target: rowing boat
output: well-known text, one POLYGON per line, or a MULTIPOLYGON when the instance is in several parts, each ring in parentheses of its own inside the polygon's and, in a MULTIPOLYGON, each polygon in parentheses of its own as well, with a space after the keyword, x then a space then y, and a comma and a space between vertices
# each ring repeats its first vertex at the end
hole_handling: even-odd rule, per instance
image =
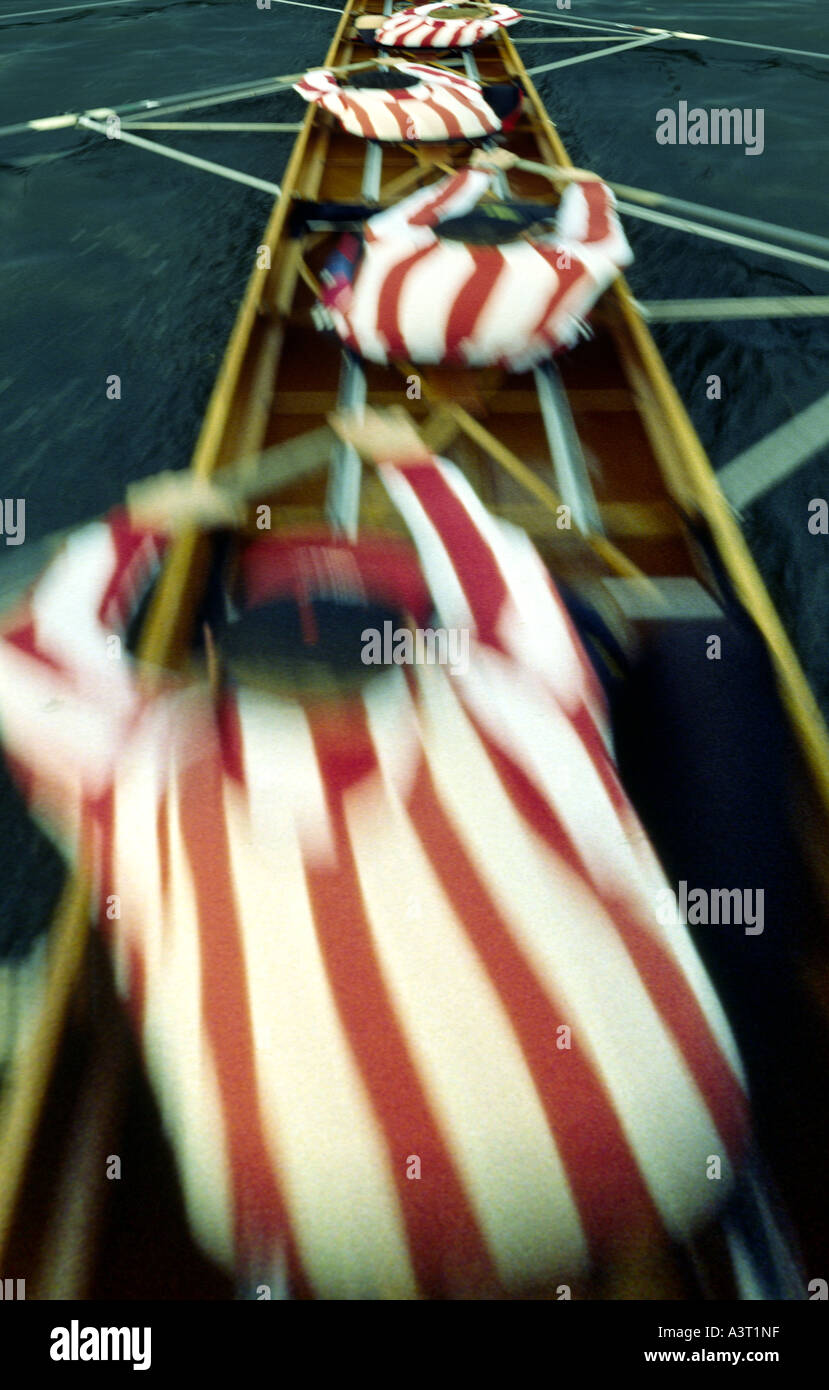
MULTIPOLYGON (((677 613, 711 612, 703 534, 767 645, 799 751, 808 913, 821 924, 802 968, 816 1036, 829 1014, 826 954, 826 885, 812 850, 829 833, 829 742, 810 689, 705 455, 625 280, 619 279, 592 314, 593 335, 549 370, 510 374, 499 369, 415 368, 409 363, 355 366, 332 336, 319 335, 312 319, 332 232, 323 229, 291 237, 290 216, 294 204, 376 202, 383 207, 464 163, 469 152, 456 143, 366 145, 315 106, 308 107, 207 410, 191 465, 203 477, 319 427, 336 405, 404 405, 432 447, 460 465, 489 508, 528 530, 554 574, 571 558, 560 523, 563 501, 579 524, 617 601, 635 622, 677 613)), ((96 1225, 104 1225, 103 1198, 90 1177, 117 1128, 132 1071, 105 969, 86 932, 89 885, 80 877, 69 882, 50 936, 50 964, 41 1007, 13 1069, 0 1112, 0 1267, 7 1268, 24 1241, 38 1248, 26 1263, 40 1297, 84 1296, 94 1286, 90 1252, 96 1225), (62 1124, 66 1143, 61 1182, 49 1191, 36 1179, 35 1143, 52 1142, 62 1124), (75 1107, 55 1107, 55 1075, 71 1077, 75 1107), (70 1188, 78 1197, 67 1214, 65 1196, 70 1188), (87 1259, 75 1259, 79 1242, 87 1249, 87 1259)), ((291 484, 271 500, 275 529, 327 524, 398 531, 401 524, 373 478, 360 479, 358 459, 340 447, 329 473, 291 484)), ((175 668, 185 661, 210 559, 210 542, 202 535, 186 534, 172 549, 144 626, 139 653, 149 665, 175 668)), ((570 161, 505 29, 477 44, 465 67, 485 84, 519 79, 525 91, 524 109, 508 143, 525 164, 568 166, 570 161)), ((799 1163, 778 1156, 775 1171, 811 1260, 826 1251, 812 1225, 820 1206, 819 1182, 799 1163)), ((339 71, 366 60, 367 51, 352 26, 356 16, 381 13, 378 0, 348 0, 324 62, 339 71)), ((510 172, 509 196, 549 204, 550 183, 528 166, 510 172)), ((193 1288, 217 1290, 204 1270, 193 1264, 193 1288)), ((429 61, 459 62, 451 53, 431 49, 429 61)), ((811 1064, 824 1075, 826 1051, 811 1064)))

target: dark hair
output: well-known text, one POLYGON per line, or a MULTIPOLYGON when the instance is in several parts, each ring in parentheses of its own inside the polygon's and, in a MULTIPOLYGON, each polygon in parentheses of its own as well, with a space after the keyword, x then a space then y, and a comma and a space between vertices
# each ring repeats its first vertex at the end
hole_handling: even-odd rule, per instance
POLYGON ((294 597, 288 596, 249 608, 237 617, 225 618, 216 624, 215 639, 225 672, 243 685, 252 678, 277 685, 287 682, 299 688, 319 685, 360 685, 380 668, 363 662, 363 632, 368 628, 383 631, 383 623, 390 621, 396 629, 406 624, 404 615, 392 606, 355 597, 353 602, 339 598, 312 596, 302 607, 294 597))
POLYGON ((417 85, 423 80, 413 74, 395 70, 376 70, 355 74, 353 81, 338 84, 345 90, 351 91, 368 90, 393 90, 409 88, 417 85))
POLYGON ((502 202, 493 202, 479 207, 467 214, 441 222, 433 229, 439 238, 457 241, 472 245, 492 246, 513 242, 531 227, 548 220, 555 215, 555 211, 539 205, 538 210, 526 211, 502 202))

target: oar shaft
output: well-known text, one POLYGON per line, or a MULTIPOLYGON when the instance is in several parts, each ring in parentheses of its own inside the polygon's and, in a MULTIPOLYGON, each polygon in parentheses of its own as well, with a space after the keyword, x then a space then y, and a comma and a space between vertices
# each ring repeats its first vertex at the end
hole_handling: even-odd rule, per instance
MULTIPOLYGON (((147 99, 111 107, 99 107, 75 113, 61 113, 0 127, 0 136, 18 134, 31 130, 40 132, 75 127, 85 117, 104 121, 112 115, 119 116, 161 114, 219 104, 289 89, 293 84, 307 75, 303 71, 264 79, 260 82, 245 82, 173 95, 155 100, 147 99)), ((378 59, 373 59, 330 69, 334 74, 341 75, 362 69, 377 67, 378 59)))
MULTIPOLYGON (((234 501, 245 503, 268 494, 324 465, 331 456, 337 437, 332 429, 326 425, 264 451, 261 455, 226 466, 213 475, 213 482, 234 501)), ((60 547, 73 533, 73 528, 67 528, 16 547, 8 547, 0 559, 0 613, 11 607, 37 579, 60 547)))
POLYGON ((330 426, 326 425, 272 447, 251 459, 226 466, 212 475, 212 482, 235 501, 248 502, 299 479, 326 463, 338 438, 330 426))
MULTIPOLYGON (((810 247, 829 256, 829 239, 718 209, 650 191, 615 183, 607 180, 606 184, 617 197, 657 211, 651 215, 628 208, 628 215, 637 216, 715 239, 822 268, 828 268, 823 260, 788 252, 783 249, 752 239, 732 238, 726 232, 718 233, 716 228, 694 223, 687 219, 683 226, 667 215, 660 217, 657 210, 671 208, 679 212, 688 212, 706 217, 712 222, 717 222, 770 236, 797 246, 810 247)), ((567 177, 570 171, 565 167, 520 159, 512 167, 555 180, 567 177)))
POLYGON ((617 196, 642 205, 657 208, 663 208, 685 214, 702 217, 751 232, 758 233, 795 245, 807 247, 829 255, 829 238, 770 223, 765 221, 662 194, 614 183, 607 184, 617 196))
POLYGON ((655 223, 659 225, 762 254, 785 260, 792 263, 808 265, 829 272, 829 259, 748 237, 743 234, 681 218, 655 209, 649 209, 620 200, 618 209, 628 216, 655 223))
MULTIPOLYGON (((268 194, 272 198, 280 196, 281 190, 279 186, 269 181, 190 154, 186 152, 133 135, 125 128, 118 133, 119 141, 169 159, 268 194)), ((77 124, 82 127, 106 135, 106 126, 83 116, 77 124)))

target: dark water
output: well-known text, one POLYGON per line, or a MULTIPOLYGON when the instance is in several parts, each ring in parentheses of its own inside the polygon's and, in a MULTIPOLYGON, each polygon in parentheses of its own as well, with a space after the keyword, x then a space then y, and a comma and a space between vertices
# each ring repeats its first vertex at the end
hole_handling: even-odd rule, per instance
MULTIPOLYGON (((28 133, 0 140, 0 493, 26 499, 29 539, 84 521, 118 501, 128 480, 187 462, 270 206, 270 198, 88 132, 28 133), (121 377, 121 400, 106 399, 109 375, 121 377)), ((535 81, 575 160, 614 179, 817 232, 826 231, 829 62, 679 39, 539 76, 535 81), (733 146, 661 146, 655 141, 656 110, 684 99, 689 105, 764 108, 766 148, 754 158, 733 146)), ((170 0, 51 12, 45 0, 0 0, 0 124, 297 71, 322 60, 339 11, 274 2, 268 12, 252 0, 170 0)), ((658 343, 716 467, 825 393, 829 377, 829 327, 821 320, 657 327, 658 343), (722 376, 722 400, 707 401, 704 384, 712 372, 722 376)), ((829 493, 824 453, 746 511, 746 533, 825 710, 829 713, 829 539, 808 534, 806 502, 829 493)), ((829 292, 826 274, 631 221, 626 228, 638 257, 629 277, 640 298, 829 292)), ((633 22, 829 52, 827 0, 751 3, 644 4, 636 0, 572 0, 571 16, 633 22)), ((5 794, 0 799, 1 851, 7 926, 36 919, 54 881, 5 794)), ((278 181, 294 140, 288 134, 165 135, 170 144, 278 181)), ((300 120, 305 105, 291 93, 178 117, 182 119, 300 120)), ((521 42, 527 67, 580 53, 577 45, 521 42)), ((568 30, 528 19, 512 33, 521 39, 563 37, 568 30)), ((552 0, 536 0, 531 8, 566 19, 552 0)))

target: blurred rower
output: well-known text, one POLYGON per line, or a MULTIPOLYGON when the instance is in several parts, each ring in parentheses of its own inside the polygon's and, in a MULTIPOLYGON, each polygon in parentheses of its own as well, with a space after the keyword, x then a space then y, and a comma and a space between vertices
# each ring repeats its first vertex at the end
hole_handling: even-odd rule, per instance
POLYGON ((391 49, 454 49, 471 47, 502 29, 514 25, 521 17, 520 13, 507 5, 458 4, 451 0, 439 0, 435 3, 411 7, 390 15, 362 15, 353 22, 358 35, 365 42, 391 49))
POLYGON ((726 1021, 684 927, 660 924, 655 908, 666 883, 608 756, 602 693, 554 587, 527 536, 488 514, 456 467, 429 454, 403 411, 336 422, 342 438, 370 457, 415 543, 276 538, 241 544, 238 575, 211 627, 221 673, 214 690, 170 676, 149 687, 123 649, 123 635, 175 529, 237 522, 225 495, 189 475, 141 489, 130 509, 75 534, 4 629, 0 643, 0 711, 7 754, 29 801, 71 859, 89 868, 118 985, 129 1006, 175 1155, 194 1236, 217 1262, 254 1286, 282 1263, 289 1293, 328 1298, 554 1296, 564 1286, 577 1292, 593 1269, 653 1258, 710 1223, 728 1194, 748 1130, 741 1068, 726 1021), (424 626, 468 634, 466 664, 366 665, 366 645, 386 624, 424 626))
POLYGON ((509 151, 476 151, 466 167, 367 219, 360 236, 344 235, 321 276, 323 282, 321 323, 329 323, 348 347, 370 362, 410 361, 416 365, 498 366, 516 373, 529 370, 590 333, 585 321, 594 304, 633 257, 616 212, 613 192, 592 172, 575 169, 549 170, 550 181, 563 191, 560 206, 483 199, 517 161, 509 151))

